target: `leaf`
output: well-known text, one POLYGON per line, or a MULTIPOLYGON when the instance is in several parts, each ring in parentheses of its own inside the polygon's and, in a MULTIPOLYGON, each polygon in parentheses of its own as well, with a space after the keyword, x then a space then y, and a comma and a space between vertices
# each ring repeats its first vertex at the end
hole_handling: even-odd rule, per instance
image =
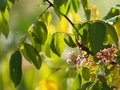
POLYGON ((15 2, 15 0, 9 0, 10 2, 14 4, 15 2))
POLYGON ((0 12, 3 12, 4 13, 7 3, 7 0, 0 0, 0 12))
MULTIPOLYGON (((41 51, 41 49, 42 45, 37 42, 36 41, 37 38, 34 38, 32 35, 31 37, 31 42, 34 48, 39 52, 41 51)), ((33 35, 34 35, 34 34, 33 33, 33 35)))
POLYGON ((113 25, 116 31, 119 38, 120 38, 120 17, 119 15, 119 19, 116 20, 116 24, 115 22, 113 25))
POLYGON ((84 11, 86 16, 87 20, 90 20, 91 12, 90 8, 89 7, 89 0, 81 0, 84 11))
POLYGON ((5 10, 5 13, 0 13, 0 30, 7 39, 9 32, 9 28, 8 21, 9 15, 7 10, 5 10))
POLYGON ((116 55, 116 60, 117 64, 119 64, 120 66, 120 51, 119 51, 116 53, 117 57, 116 55))
POLYGON ((100 90, 110 90, 109 85, 108 87, 107 83, 103 83, 102 81, 102 89, 100 90))
POLYGON ((83 33, 81 37, 81 41, 83 45, 87 45, 88 41, 88 32, 85 28, 83 31, 83 33))
POLYGON ((16 50, 11 56, 10 61, 10 65, 9 63, 10 69, 10 75, 11 79, 14 83, 15 87, 17 87, 20 83, 22 75, 22 68, 21 70, 22 66, 22 58, 21 54, 19 50, 16 50))
POLYGON ((73 83, 73 90, 76 90, 81 89, 81 83, 82 81, 81 76, 82 75, 78 74, 75 79, 73 83))
POLYGON ((94 82, 86 82, 86 83, 82 85, 82 89, 80 90, 89 90, 89 88, 92 84, 94 82))
POLYGON ((31 26, 28 31, 30 32, 28 33, 32 35, 31 36, 37 43, 45 45, 44 44, 47 38, 47 34, 48 34, 46 25, 42 22, 40 21, 39 20, 36 24, 31 26))
POLYGON ((108 23, 104 23, 107 31, 108 33, 108 35, 109 33, 115 43, 118 48, 118 36, 114 27, 108 23))
POLYGON ((82 70, 82 76, 87 82, 90 78, 90 71, 87 67, 83 67, 82 70))
POLYGON ((106 20, 114 17, 118 15, 119 15, 120 9, 120 7, 116 5, 117 6, 112 7, 105 17, 103 18, 106 20))
POLYGON ((23 55, 28 61, 33 63, 37 69, 40 69, 42 62, 41 58, 38 52, 32 45, 25 43, 20 47, 20 49, 23 55))
POLYGON ((74 10, 76 11, 74 12, 78 12, 79 6, 80 8, 80 4, 79 0, 71 0, 72 5, 74 10))
POLYGON ((104 24, 99 21, 97 22, 92 23, 90 30, 90 35, 89 36, 90 42, 90 46, 93 52, 93 53, 97 53, 99 51, 104 48, 103 45, 104 39, 105 41, 106 32, 106 28, 104 24))
POLYGON ((64 33, 55 33, 52 35, 52 39, 50 43, 50 47, 53 52, 58 56, 60 57, 65 48, 66 45, 64 41, 64 33))
MULTIPOLYGON (((62 12, 65 12, 64 10, 66 10, 67 11, 64 5, 66 5, 68 1, 69 0, 53 0, 54 8, 57 15, 60 16, 62 12)), ((64 13, 64 14, 65 14, 66 13, 64 13)))
POLYGON ((65 34, 64 39, 65 43, 69 46, 74 48, 75 46, 76 48, 76 45, 72 38, 69 34, 65 34))

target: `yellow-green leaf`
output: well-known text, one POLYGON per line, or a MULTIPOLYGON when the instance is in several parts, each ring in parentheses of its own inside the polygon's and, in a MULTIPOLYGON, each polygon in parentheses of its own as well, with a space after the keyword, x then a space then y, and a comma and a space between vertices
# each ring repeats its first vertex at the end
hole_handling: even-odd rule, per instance
POLYGON ((20 47, 20 49, 23 55, 28 61, 33 63, 37 69, 40 69, 42 62, 41 58, 38 52, 32 45, 25 43, 20 47))

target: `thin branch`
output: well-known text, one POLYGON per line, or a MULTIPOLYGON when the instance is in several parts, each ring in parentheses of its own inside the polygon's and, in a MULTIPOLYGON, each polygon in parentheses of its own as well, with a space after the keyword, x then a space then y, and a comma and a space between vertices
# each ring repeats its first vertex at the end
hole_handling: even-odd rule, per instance
MULTIPOLYGON (((61 13, 61 15, 65 17, 67 20, 72 26, 76 31, 78 31, 76 27, 75 27, 73 22, 64 14, 61 13)), ((52 6, 54 9, 54 5, 48 0, 46 0, 50 6, 52 6)), ((79 34, 80 36, 82 35, 80 34, 79 34)))
POLYGON ((41 17, 51 6, 50 4, 39 16, 35 21, 34 24, 38 23, 37 22, 41 17))

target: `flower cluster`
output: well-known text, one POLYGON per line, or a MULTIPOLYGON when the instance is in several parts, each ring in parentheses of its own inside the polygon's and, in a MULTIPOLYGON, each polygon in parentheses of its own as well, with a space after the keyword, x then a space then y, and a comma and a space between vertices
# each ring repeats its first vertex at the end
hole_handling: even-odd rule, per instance
POLYGON ((75 54, 74 51, 70 52, 68 52, 69 59, 68 57, 67 62, 68 64, 73 63, 77 66, 75 67, 79 67, 83 65, 88 65, 88 66, 92 64, 92 62, 87 59, 89 58, 85 56, 87 55, 85 55, 83 50, 80 48, 79 49, 80 54, 78 55, 75 54))
POLYGON ((106 64, 104 65, 108 65, 107 66, 111 64, 112 63, 116 63, 115 56, 115 48, 113 47, 109 48, 106 49, 100 50, 101 51, 97 53, 97 57, 99 60, 98 64, 102 62, 106 64))
POLYGON ((75 67, 79 67, 83 65, 91 66, 98 65, 101 63, 103 63, 107 66, 111 64, 116 64, 116 57, 115 48, 113 47, 109 48, 107 48, 106 50, 106 48, 102 50, 99 51, 96 55, 99 60, 97 63, 93 63, 95 62, 92 60, 88 60, 88 58, 84 53, 84 52, 80 47, 79 50, 80 54, 78 55, 75 54, 74 51, 68 53, 69 59, 68 57, 67 62, 68 64, 73 63, 77 66, 75 67))

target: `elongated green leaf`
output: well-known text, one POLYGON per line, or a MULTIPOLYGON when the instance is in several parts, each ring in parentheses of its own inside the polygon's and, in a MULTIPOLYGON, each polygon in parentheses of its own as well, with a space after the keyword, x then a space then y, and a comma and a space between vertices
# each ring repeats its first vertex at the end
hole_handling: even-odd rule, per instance
POLYGON ((80 4, 79 0, 70 0, 73 2, 71 2, 74 10, 76 11, 74 12, 78 12, 79 6, 80 8, 80 4))
POLYGON ((1 31, 6 38, 8 37, 9 31, 8 19, 9 17, 7 9, 4 14, 2 13, 0 13, 0 33, 1 31))
POLYGON ((87 20, 90 20, 91 12, 89 5, 89 0, 81 0, 84 11, 86 16, 87 20))
POLYGON ((90 71, 87 67, 83 67, 82 70, 82 76, 87 82, 90 78, 90 71))
POLYGON ((114 27, 111 25, 107 23, 104 23, 106 27, 106 29, 108 33, 108 35, 109 33, 111 37, 115 43, 118 48, 118 36, 114 27))
POLYGON ((73 90, 77 90, 81 89, 81 83, 82 81, 81 76, 82 75, 78 74, 75 79, 73 83, 73 90))
POLYGON ((37 69, 40 69, 42 63, 41 58, 38 52, 32 45, 25 43, 21 46, 21 48, 20 49, 23 55, 28 61, 33 63, 37 69))
POLYGON ((64 41, 64 33, 54 33, 52 37, 52 39, 50 43, 50 47, 53 52, 60 57, 65 48, 66 45, 64 41))
POLYGON ((42 22, 40 21, 37 22, 37 23, 29 28, 29 31, 31 35, 31 39, 32 37, 36 42, 40 44, 44 44, 47 38, 47 34, 48 34, 46 25, 42 22))
POLYGON ((15 87, 16 87, 20 84, 22 73, 22 68, 21 70, 22 66, 22 57, 20 52, 19 51, 18 49, 17 51, 15 51, 12 55, 10 59, 10 75, 11 79, 14 83, 15 87))
POLYGON ((106 28, 104 24, 99 21, 97 22, 95 22, 91 25, 90 32, 89 38, 90 36, 89 40, 90 38, 90 45, 93 52, 96 53, 102 49, 104 48, 103 45, 104 39, 105 41, 106 32, 106 28))
POLYGON ((71 36, 67 34, 65 34, 64 39, 64 40, 68 46, 73 47, 73 48, 77 46, 76 45, 71 36))
POLYGON ((4 12, 7 4, 7 0, 0 0, 0 12, 4 12))

